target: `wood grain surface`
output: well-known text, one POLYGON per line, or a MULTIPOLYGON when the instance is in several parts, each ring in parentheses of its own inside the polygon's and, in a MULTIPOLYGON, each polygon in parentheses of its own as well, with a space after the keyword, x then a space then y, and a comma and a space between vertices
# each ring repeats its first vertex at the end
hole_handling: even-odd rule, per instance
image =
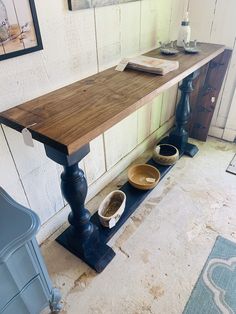
POLYGON ((148 53, 149 56, 174 60, 178 60, 180 64, 179 69, 169 73, 164 76, 160 76, 131 70, 127 70, 123 72, 119 72, 112 68, 109 69, 60 89, 47 94, 5 111, 0 114, 0 122, 19 131, 26 127, 30 130, 34 139, 51 146, 60 151, 67 154, 71 154, 90 141, 114 125, 145 104, 153 99, 159 94, 177 83, 187 76, 207 63, 224 51, 224 45, 208 44, 201 44, 201 53, 194 55, 181 53, 173 57, 161 56, 159 50, 154 50, 148 53))

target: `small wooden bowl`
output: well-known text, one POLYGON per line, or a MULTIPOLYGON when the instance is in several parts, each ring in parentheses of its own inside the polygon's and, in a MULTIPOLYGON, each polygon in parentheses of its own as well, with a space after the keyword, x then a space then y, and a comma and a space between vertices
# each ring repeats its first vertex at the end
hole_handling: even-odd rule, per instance
POLYGON ((153 160, 157 163, 161 165, 168 166, 175 164, 179 158, 179 153, 178 149, 174 146, 169 144, 160 144, 154 149, 153 154, 153 160))
POLYGON ((156 186, 160 179, 160 172, 154 167, 150 165, 146 164, 139 164, 131 167, 128 171, 128 179, 130 184, 134 187, 138 189, 145 190, 153 189, 156 186))
POLYGON ((125 209, 126 201, 126 197, 125 193, 119 190, 115 190, 108 195, 106 197, 102 202, 99 207, 98 211, 99 219, 101 223, 104 227, 113 228, 119 220, 123 213, 125 209))

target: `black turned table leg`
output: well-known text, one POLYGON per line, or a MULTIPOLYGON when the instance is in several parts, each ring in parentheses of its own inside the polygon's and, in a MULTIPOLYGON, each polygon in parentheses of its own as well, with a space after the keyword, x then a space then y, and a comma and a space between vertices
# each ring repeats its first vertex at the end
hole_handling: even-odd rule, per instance
POLYGON ((168 143, 172 144, 185 154, 193 157, 198 151, 197 146, 192 144, 188 143, 188 132, 186 128, 189 122, 190 116, 190 94, 193 90, 193 80, 199 75, 199 71, 196 71, 184 79, 182 84, 179 88, 181 91, 181 98, 177 106, 176 115, 176 122, 174 128, 169 135, 168 139, 168 143))
POLYGON ((71 212, 68 218, 70 225, 70 227, 63 232, 56 240, 64 247, 81 259, 91 267, 98 272, 101 272, 113 258, 115 255, 114 251, 104 243, 100 241, 100 237, 98 227, 93 224, 90 220, 90 213, 85 207, 85 201, 87 194, 87 181, 82 170, 79 167, 78 162, 89 153, 89 146, 88 144, 72 155, 68 156, 50 147, 45 145, 46 154, 51 159, 64 166, 64 170, 61 176, 61 189, 64 196, 71 208, 71 212))

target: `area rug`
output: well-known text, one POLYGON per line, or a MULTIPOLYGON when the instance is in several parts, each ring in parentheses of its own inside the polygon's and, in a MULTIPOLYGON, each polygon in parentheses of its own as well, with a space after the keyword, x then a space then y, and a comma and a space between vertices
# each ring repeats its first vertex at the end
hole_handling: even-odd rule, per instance
POLYGON ((236 313, 236 243, 230 241, 220 236, 217 238, 213 248, 208 258, 197 282, 193 290, 189 300, 184 310, 183 314, 232 314, 236 313))
POLYGON ((235 175, 236 175, 236 153, 234 157, 235 158, 233 158, 228 167, 226 171, 235 175))

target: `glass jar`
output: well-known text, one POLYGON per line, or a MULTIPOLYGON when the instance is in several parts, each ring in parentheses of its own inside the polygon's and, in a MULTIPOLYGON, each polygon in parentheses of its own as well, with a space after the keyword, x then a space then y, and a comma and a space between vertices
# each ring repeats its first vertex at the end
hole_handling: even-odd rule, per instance
POLYGON ((1 43, 9 39, 9 24, 7 12, 5 5, 2 0, 0 0, 0 43, 1 43))

